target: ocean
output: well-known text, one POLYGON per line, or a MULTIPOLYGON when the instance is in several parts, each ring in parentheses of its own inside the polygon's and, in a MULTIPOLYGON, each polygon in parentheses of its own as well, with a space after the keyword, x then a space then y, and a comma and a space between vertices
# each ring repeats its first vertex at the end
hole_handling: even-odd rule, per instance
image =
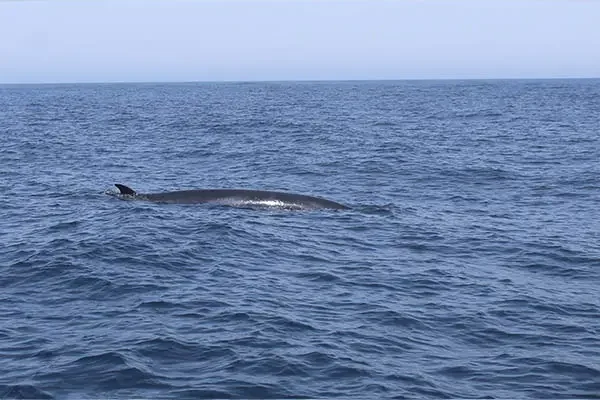
POLYGON ((26 399, 171 398, 600 398, 600 80, 497 80, 88 84, 0 85, 0 398, 26 399), (273 190, 323 197, 349 206, 349 210, 290 210, 274 207, 261 209, 208 204, 165 204, 114 197, 117 182, 143 193, 202 188, 233 188, 273 190))

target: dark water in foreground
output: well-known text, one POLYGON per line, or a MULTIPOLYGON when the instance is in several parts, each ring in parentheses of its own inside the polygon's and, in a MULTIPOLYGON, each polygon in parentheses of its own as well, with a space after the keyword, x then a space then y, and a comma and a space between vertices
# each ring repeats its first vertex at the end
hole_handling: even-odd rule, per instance
POLYGON ((0 86, 0 398, 283 398, 287 397, 434 398, 592 398, 600 395, 600 81, 594 80, 548 81, 75 85, 53 86, 0 86), (117 181, 142 192, 211 187, 280 190, 321 196, 352 206, 350 211, 257 210, 203 205, 165 205, 117 199, 104 193, 117 181))

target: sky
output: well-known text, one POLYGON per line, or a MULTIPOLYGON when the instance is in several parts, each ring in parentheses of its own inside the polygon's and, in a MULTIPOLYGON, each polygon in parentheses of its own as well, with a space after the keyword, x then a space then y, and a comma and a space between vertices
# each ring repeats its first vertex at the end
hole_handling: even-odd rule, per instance
POLYGON ((600 77, 600 1, 596 0, 8 0, 0 0, 0 83, 123 82, 407 79, 459 79, 600 77))

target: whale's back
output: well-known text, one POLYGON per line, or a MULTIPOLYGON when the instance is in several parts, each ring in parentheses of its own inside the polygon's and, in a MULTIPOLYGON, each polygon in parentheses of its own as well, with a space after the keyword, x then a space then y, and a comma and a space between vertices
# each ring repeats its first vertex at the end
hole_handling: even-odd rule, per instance
POLYGON ((348 209, 349 207, 333 201, 318 197, 306 195, 274 191, 239 189, 203 189, 172 191, 166 192, 141 194, 126 186, 119 184, 115 184, 123 195, 132 196, 141 199, 161 203, 195 204, 198 203, 214 203, 235 206, 267 207, 293 209, 319 209, 323 208, 332 209, 348 209))

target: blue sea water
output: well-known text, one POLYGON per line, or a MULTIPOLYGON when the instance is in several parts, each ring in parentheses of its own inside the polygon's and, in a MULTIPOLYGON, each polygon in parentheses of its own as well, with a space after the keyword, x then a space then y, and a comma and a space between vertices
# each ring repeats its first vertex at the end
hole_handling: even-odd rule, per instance
POLYGON ((600 80, 447 81, 33 85, 0 87, 0 398, 125 398, 600 398, 600 80), (278 190, 320 196, 349 205, 352 209, 303 211, 240 208, 214 205, 175 205, 123 200, 109 195, 117 182, 143 192, 201 188, 244 188, 278 190))

